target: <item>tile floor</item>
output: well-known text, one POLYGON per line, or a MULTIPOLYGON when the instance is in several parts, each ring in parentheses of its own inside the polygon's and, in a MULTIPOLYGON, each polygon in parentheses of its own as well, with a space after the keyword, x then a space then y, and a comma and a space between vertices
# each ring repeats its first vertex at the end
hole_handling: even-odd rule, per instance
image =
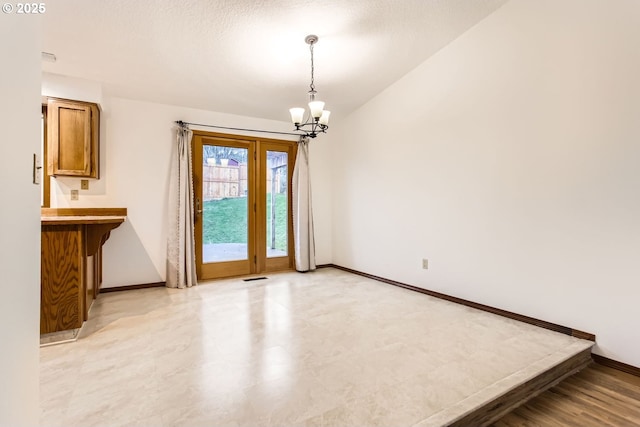
POLYGON ((306 274, 292 273, 271 274, 268 280, 246 282, 236 279, 205 283, 188 290, 151 289, 101 294, 95 304, 77 342, 41 348, 41 425, 46 426, 409 426, 444 425, 494 396, 590 346, 591 343, 329 268, 306 274))

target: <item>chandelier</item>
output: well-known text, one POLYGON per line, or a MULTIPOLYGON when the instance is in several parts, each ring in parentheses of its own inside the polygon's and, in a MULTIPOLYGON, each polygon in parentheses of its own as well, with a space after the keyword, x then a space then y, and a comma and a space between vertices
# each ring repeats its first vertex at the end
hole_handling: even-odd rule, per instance
POLYGON ((309 35, 305 38, 305 42, 310 45, 311 61, 311 80, 309 93, 309 112, 306 120, 304 122, 305 109, 297 107, 290 109, 291 119, 296 128, 295 130, 303 132, 306 137, 314 138, 320 133, 325 133, 328 128, 328 124, 330 111, 324 109, 324 102, 315 99, 316 93, 314 82, 314 60, 313 51, 314 45, 318 40, 317 35, 309 35))

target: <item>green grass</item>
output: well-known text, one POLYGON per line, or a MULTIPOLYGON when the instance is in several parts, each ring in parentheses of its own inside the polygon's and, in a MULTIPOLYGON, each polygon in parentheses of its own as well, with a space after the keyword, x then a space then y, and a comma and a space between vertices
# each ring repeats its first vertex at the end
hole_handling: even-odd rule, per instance
POLYGON ((247 198, 242 197, 208 201, 204 202, 203 211, 203 240, 204 244, 220 243, 247 243, 247 198))
MULTIPOLYGON (((222 243, 247 243, 247 199, 243 197, 208 201, 204 202, 203 211, 203 244, 222 243)), ((276 194, 275 200, 276 220, 276 249, 287 250, 287 200, 285 194, 276 194)), ((270 218, 271 196, 267 194, 267 235, 268 247, 270 243, 270 233, 271 223, 270 218)))

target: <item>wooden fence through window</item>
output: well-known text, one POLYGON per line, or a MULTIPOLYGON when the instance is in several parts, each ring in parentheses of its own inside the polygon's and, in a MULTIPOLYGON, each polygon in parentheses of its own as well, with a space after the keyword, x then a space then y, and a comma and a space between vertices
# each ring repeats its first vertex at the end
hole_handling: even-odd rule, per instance
MULTIPOLYGON (((203 201, 218 200, 226 198, 246 197, 248 189, 247 168, 247 164, 231 165, 206 165, 203 166, 203 201)), ((273 169, 267 168, 267 188, 269 192, 273 187, 276 193, 282 193, 286 191, 286 171, 280 172, 276 168, 275 177, 275 183, 272 179, 273 169)))

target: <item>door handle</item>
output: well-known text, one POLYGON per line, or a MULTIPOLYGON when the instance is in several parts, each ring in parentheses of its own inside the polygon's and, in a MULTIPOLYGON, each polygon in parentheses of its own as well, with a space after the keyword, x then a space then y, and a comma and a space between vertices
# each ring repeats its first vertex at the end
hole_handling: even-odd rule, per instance
POLYGON ((198 216, 202 214, 203 210, 201 207, 201 202, 199 198, 196 198, 196 208, 194 214, 194 222, 197 221, 198 216))

